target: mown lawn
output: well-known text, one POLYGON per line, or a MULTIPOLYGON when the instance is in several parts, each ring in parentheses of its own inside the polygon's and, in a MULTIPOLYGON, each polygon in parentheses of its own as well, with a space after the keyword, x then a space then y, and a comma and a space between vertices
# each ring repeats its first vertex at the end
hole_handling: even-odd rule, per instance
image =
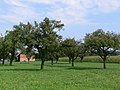
POLYGON ((13 66, 8 66, 7 64, 4 66, 0 65, 0 90, 120 90, 120 64, 111 64, 113 63, 107 64, 107 69, 103 69, 103 64, 101 63, 96 63, 82 62, 84 63, 77 62, 75 63, 75 67, 71 67, 71 64, 68 64, 68 62, 58 62, 58 64, 54 64, 53 67, 50 62, 47 61, 45 64, 45 67, 43 71, 39 71, 40 63, 41 62, 37 61, 35 62, 30 62, 29 64, 25 62, 19 63, 20 62, 15 62, 14 61, 13 66))

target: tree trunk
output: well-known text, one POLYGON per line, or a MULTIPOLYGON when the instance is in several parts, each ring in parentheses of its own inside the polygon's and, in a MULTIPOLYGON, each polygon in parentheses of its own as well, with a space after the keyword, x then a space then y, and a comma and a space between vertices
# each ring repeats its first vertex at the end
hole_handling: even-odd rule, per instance
POLYGON ((14 59, 14 51, 10 54, 12 54, 11 57, 9 66, 10 65, 11 66, 14 59))
POLYGON ((10 64, 9 64, 11 67, 14 57, 14 56, 13 54, 10 60, 10 64))
POLYGON ((72 60, 72 67, 74 67, 74 60, 72 60))
POLYGON ((105 70, 106 68, 106 60, 103 60, 103 64, 105 70))
POLYGON ((83 58, 85 57, 81 56, 80 58, 82 59, 80 60, 82 64, 83 61, 83 58))
POLYGON ((47 46, 46 45, 45 49, 41 49, 43 48, 39 49, 39 54, 41 51, 41 65, 40 69, 43 70, 44 68, 44 63, 46 59, 47 50, 47 46))
POLYGON ((45 69, 44 68, 44 64, 45 60, 43 59, 42 58, 41 65, 41 70, 45 69))
POLYGON ((3 58, 2 64, 4 65, 5 60, 3 58))
POLYGON ((5 54, 3 54, 3 59, 2 63, 4 66, 5 58, 5 54))
POLYGON ((104 56, 103 63, 104 69, 106 69, 106 56, 104 56))
POLYGON ((11 66, 15 56, 15 44, 13 44, 14 48, 13 47, 11 53, 10 66, 11 66))
POLYGON ((10 67, 12 65, 12 61, 13 61, 11 58, 10 63, 10 67))

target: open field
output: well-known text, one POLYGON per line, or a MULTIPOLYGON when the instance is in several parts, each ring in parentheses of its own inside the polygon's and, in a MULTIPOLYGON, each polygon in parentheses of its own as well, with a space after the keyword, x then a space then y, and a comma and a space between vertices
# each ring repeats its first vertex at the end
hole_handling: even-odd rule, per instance
MULTIPOLYGON (((102 63, 102 59, 98 56, 85 56, 83 60, 83 62, 97 62, 102 63)), ((120 63, 120 56, 108 56, 107 59, 107 63, 120 63)), ((68 58, 66 57, 62 58, 60 58, 60 61, 66 61, 64 62, 68 61, 68 58)), ((78 56, 77 60, 74 61, 78 61, 79 63, 80 59, 78 56)))
POLYGON ((54 64, 53 67, 49 61, 48 60, 45 64, 45 67, 43 71, 40 71, 39 66, 40 68, 40 61, 35 61, 37 62, 30 62, 29 64, 25 62, 15 62, 14 61, 13 66, 8 66, 7 64, 4 66, 0 65, 0 90, 120 90, 120 64, 117 64, 107 63, 107 69, 103 69, 103 65, 102 63, 98 63, 82 62, 84 63, 77 62, 75 63, 75 67, 71 67, 71 64, 68 64, 68 62, 58 62, 58 64, 54 64))

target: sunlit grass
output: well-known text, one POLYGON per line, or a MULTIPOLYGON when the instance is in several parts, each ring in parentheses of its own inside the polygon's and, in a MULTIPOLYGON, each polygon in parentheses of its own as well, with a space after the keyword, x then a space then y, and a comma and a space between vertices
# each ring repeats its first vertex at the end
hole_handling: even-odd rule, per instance
POLYGON ((107 69, 103 69, 103 64, 101 63, 96 63, 82 62, 84 63, 77 62, 75 63, 75 67, 71 67, 71 64, 68 64, 68 62, 58 62, 58 64, 54 64, 53 67, 50 62, 47 61, 45 64, 44 70, 42 71, 38 68, 40 68, 40 62, 38 61, 36 62, 29 62, 31 63, 21 62, 23 63, 15 62, 14 61, 13 66, 8 66, 7 64, 4 66, 0 65, 0 90, 120 90, 120 64, 114 64, 110 63, 109 65, 107 62, 107 69))

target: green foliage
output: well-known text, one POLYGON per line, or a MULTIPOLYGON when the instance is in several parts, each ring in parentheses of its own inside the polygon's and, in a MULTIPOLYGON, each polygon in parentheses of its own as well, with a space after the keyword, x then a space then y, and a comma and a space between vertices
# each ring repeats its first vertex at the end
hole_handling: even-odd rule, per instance
POLYGON ((102 29, 98 29, 98 30, 90 34, 87 34, 84 40, 86 45, 86 47, 88 47, 95 53, 101 56, 107 55, 106 56, 110 54, 114 52, 114 51, 115 50, 119 49, 119 44, 120 44, 118 35, 113 33, 107 32, 106 34, 102 29), (113 52, 111 52, 112 50, 108 50, 113 48, 113 52))
POLYGON ((19 33, 20 35, 20 30, 15 28, 14 29, 13 31, 7 31, 6 40, 7 44, 8 42, 8 48, 9 46, 8 52, 11 53, 10 61, 10 65, 12 65, 13 60, 15 59, 15 53, 16 49, 20 47, 20 45, 21 45, 19 41, 20 40, 19 33))
MULTIPOLYGON (((58 36, 57 31, 60 31, 63 27, 65 25, 60 22, 62 21, 50 20, 49 18, 45 18, 42 22, 38 23, 37 24, 36 20, 33 26, 32 24, 28 22, 27 24, 20 23, 19 25, 15 25, 13 26, 13 30, 11 31, 7 31, 7 33, 5 37, 3 37, 7 41, 2 40, 2 38, 0 38, 0 44, 1 42, 0 50, 4 50, 1 52, 4 54, 4 55, 3 55, 0 52, 0 56, 4 56, 5 54, 4 53, 4 52, 11 53, 10 65, 12 65, 12 61, 14 60, 15 56, 15 52, 17 49, 21 49, 23 53, 27 54, 28 55, 32 53, 32 49, 34 48, 38 49, 38 51, 42 61, 43 61, 41 65, 41 68, 43 68, 44 64, 43 64, 44 62, 47 58, 48 52, 52 54, 53 52, 57 55, 53 56, 57 58, 59 56, 57 52, 58 52, 60 46, 60 42, 62 38, 63 37, 59 35, 58 36), (24 47, 26 46, 27 48, 24 47), (5 48, 7 47, 8 49, 5 48)), ((2 57, 0 57, 0 58, 4 58, 2 57)), ((50 55, 52 56, 54 55, 50 55)))
POLYGON ((80 43, 79 46, 78 50, 79 49, 78 53, 79 51, 79 56, 81 60, 81 63, 86 54, 87 50, 87 48, 86 48, 84 43, 80 43))
POLYGON ((62 22, 54 20, 50 20, 49 18, 45 18, 42 22, 38 23, 36 21, 34 27, 33 25, 33 29, 32 34, 33 32, 34 36, 33 38, 35 42, 34 47, 37 48, 40 55, 42 61, 41 65, 41 69, 43 69, 44 63, 48 56, 47 56, 49 52, 53 52, 52 53, 57 50, 57 47, 59 47, 59 42, 61 38, 61 36, 57 34, 57 31, 61 30, 63 27, 65 25, 60 23, 62 22))
POLYGON ((87 34, 84 40, 86 47, 87 47, 91 50, 90 51, 98 55, 103 59, 104 67, 105 68, 106 68, 105 64, 106 60, 106 57, 111 54, 114 53, 118 48, 119 50, 120 44, 119 35, 115 34, 116 33, 105 32, 101 29, 98 29, 98 30, 90 34, 87 34))
POLYGON ((54 20, 49 20, 49 18, 45 18, 42 22, 39 23, 35 22, 35 25, 33 31, 35 41, 36 39, 36 43, 35 43, 37 48, 39 48, 37 46, 44 47, 42 48, 48 47, 52 45, 53 47, 56 46, 57 42, 57 40, 58 42, 60 38, 61 40, 61 36, 57 35, 57 32, 53 30, 57 30, 58 28, 58 30, 63 29, 61 28, 65 25, 61 24, 62 23, 54 20))
POLYGON ((14 25, 14 28, 17 30, 19 30, 19 42, 21 43, 21 47, 19 47, 22 51, 24 53, 29 55, 31 52, 32 48, 34 44, 34 40, 31 38, 34 37, 32 33, 32 29, 33 27, 31 23, 30 25, 29 21, 27 24, 20 23, 19 25, 14 25), (26 45, 27 48, 25 48, 26 45))
POLYGON ((3 37, 2 35, 0 38, 0 61, 2 58, 2 64, 4 64, 5 59, 8 59, 9 57, 9 52, 8 52, 10 48, 9 47, 9 42, 7 42, 7 40, 6 36, 3 37))
POLYGON ((29 64, 24 62, 22 63, 14 63, 14 66, 7 66, 7 62, 5 67, 0 65, 0 90, 119 90, 120 86, 119 84, 120 82, 120 64, 108 64, 108 68, 105 70, 102 69, 100 63, 76 63, 76 65, 75 67, 71 67, 67 62, 59 62, 59 63, 52 66, 50 62, 46 62, 44 71, 40 71, 39 68, 39 62, 30 62, 29 64))
POLYGON ((62 43, 62 47, 65 54, 69 59, 69 63, 71 63, 72 60, 72 66, 74 66, 74 60, 78 57, 79 53, 79 43, 77 41, 76 42, 74 38, 70 39, 72 38, 69 38, 65 39, 62 43))

